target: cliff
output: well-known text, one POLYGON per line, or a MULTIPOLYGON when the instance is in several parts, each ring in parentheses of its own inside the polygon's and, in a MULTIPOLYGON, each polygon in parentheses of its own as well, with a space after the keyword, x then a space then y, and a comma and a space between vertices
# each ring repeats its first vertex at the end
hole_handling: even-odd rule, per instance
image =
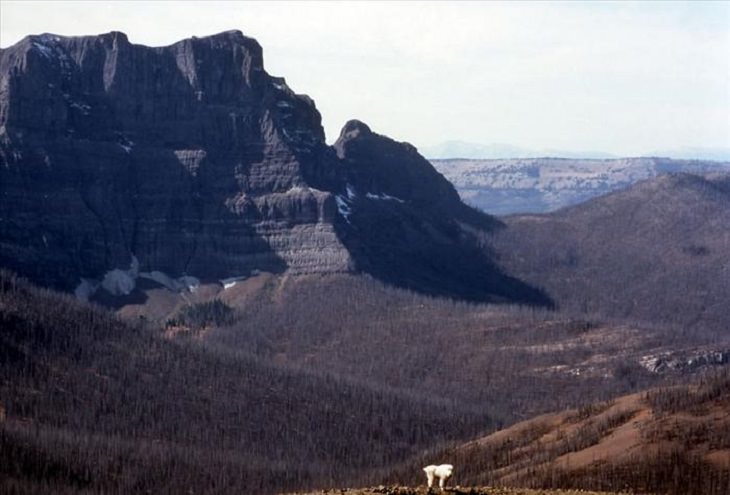
POLYGON ((141 277, 177 290, 193 290, 199 282, 243 277, 256 270, 297 274, 365 271, 393 283, 428 292, 493 300, 547 301, 540 293, 502 274, 478 248, 473 229, 492 230, 500 223, 463 205, 453 187, 411 146, 378 135, 358 121, 347 123, 335 147, 326 146, 320 115, 310 97, 294 93, 283 80, 265 72, 261 46, 237 30, 203 38, 192 38, 164 47, 135 46, 120 32, 85 37, 29 36, 0 54, 0 263, 42 284, 75 291, 83 299, 102 289, 114 295, 132 293, 141 277))

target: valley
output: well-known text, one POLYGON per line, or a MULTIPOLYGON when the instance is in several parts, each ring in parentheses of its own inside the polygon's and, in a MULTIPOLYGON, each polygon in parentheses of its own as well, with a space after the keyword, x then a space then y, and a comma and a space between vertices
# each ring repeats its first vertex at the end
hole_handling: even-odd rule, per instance
POLYGON ((570 494, 576 489, 707 495, 728 493, 728 325, 730 292, 730 177, 724 164, 651 158, 576 162, 560 159, 435 162, 435 168, 412 145, 381 135, 356 118, 345 122, 335 143, 328 146, 315 102, 264 70, 262 46, 237 30, 156 47, 133 44, 121 31, 92 36, 31 35, 0 52, 0 491, 12 493, 289 493, 384 485, 351 493, 423 494, 421 466, 448 458, 458 467, 453 483, 497 488, 453 488, 452 493, 570 494))

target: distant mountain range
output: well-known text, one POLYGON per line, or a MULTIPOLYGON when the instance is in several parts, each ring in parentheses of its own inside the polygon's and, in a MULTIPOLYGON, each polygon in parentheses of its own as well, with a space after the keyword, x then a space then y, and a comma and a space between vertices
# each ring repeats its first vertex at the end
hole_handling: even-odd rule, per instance
POLYGON ((657 150, 645 154, 649 156, 656 156, 667 157, 677 159, 700 160, 730 161, 730 148, 711 148, 689 147, 684 147, 667 150, 657 150))
POLYGON ((722 162, 698 160, 681 160, 651 157, 606 159, 534 158, 506 159, 465 159, 431 160, 437 170, 453 183, 464 201, 488 213, 499 215, 531 212, 535 213, 551 211, 587 200, 631 185, 641 180, 672 172, 704 173, 715 171, 730 171, 730 162, 722 162))
MULTIPOLYGON (((602 151, 594 150, 580 151, 549 148, 537 150, 503 143, 493 143, 487 144, 456 140, 450 140, 433 145, 419 147, 419 152, 429 159, 454 159, 458 158, 479 159, 543 158, 547 157, 562 158, 619 158, 622 156, 602 151)), ((714 148, 692 147, 682 147, 673 149, 657 150, 647 150, 640 156, 652 156, 678 159, 730 161, 730 147, 714 148)))

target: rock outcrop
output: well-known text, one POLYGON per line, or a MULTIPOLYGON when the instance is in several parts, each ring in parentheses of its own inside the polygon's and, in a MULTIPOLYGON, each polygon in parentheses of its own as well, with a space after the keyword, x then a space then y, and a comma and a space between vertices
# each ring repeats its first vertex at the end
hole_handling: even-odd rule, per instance
POLYGON ((700 368, 725 365, 730 363, 730 350, 726 349, 708 349, 696 351, 691 353, 683 352, 666 352, 658 354, 644 356, 639 360, 639 364, 652 373, 681 372, 694 371, 700 368))
POLYGON ((334 146, 346 179, 345 193, 335 197, 344 223, 338 224, 338 234, 359 268, 387 282, 437 295, 448 295, 480 300, 511 301, 517 300, 549 304, 549 300, 540 292, 502 273, 486 255, 480 237, 503 227, 502 223, 463 204, 454 188, 412 145, 397 142, 373 132, 363 122, 351 121, 346 124, 334 146))
POLYGON ((362 270, 417 289, 487 298, 545 301, 539 293, 501 274, 476 247, 473 229, 495 228, 499 223, 464 206, 453 187, 409 145, 378 136, 360 122, 348 122, 334 148, 326 145, 320 116, 311 99, 294 93, 283 80, 265 73, 260 44, 235 30, 208 37, 187 39, 166 47, 135 46, 120 32, 85 37, 29 36, 0 54, 0 262, 42 284, 76 291, 81 298, 101 290, 128 295, 141 277, 172 287, 192 288, 200 280, 217 280, 243 276, 254 270, 299 273, 323 273, 362 270))

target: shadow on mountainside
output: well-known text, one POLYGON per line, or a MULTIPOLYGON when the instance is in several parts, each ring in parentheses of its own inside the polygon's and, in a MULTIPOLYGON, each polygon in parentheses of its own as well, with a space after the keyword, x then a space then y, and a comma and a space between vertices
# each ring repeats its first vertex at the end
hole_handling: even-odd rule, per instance
POLYGON ((437 218, 429 218, 405 205, 382 204, 383 202, 363 201, 354 207, 348 221, 336 225, 341 240, 347 248, 355 262, 357 268, 388 284, 433 296, 447 297, 476 302, 500 302, 552 307, 553 301, 542 291, 502 272, 499 267, 486 256, 483 248, 479 247, 475 240, 468 238, 455 222, 446 222, 437 218))
POLYGON ((504 226, 500 220, 478 211, 462 203, 454 187, 412 146, 375 133, 364 123, 353 119, 345 124, 334 147, 341 164, 346 181, 345 191, 338 197, 340 215, 335 225, 339 236, 355 261, 356 268, 392 285, 436 296, 444 296, 474 301, 509 302, 552 307, 551 299, 539 290, 503 273, 489 257, 479 241, 481 236, 497 231, 504 226))

